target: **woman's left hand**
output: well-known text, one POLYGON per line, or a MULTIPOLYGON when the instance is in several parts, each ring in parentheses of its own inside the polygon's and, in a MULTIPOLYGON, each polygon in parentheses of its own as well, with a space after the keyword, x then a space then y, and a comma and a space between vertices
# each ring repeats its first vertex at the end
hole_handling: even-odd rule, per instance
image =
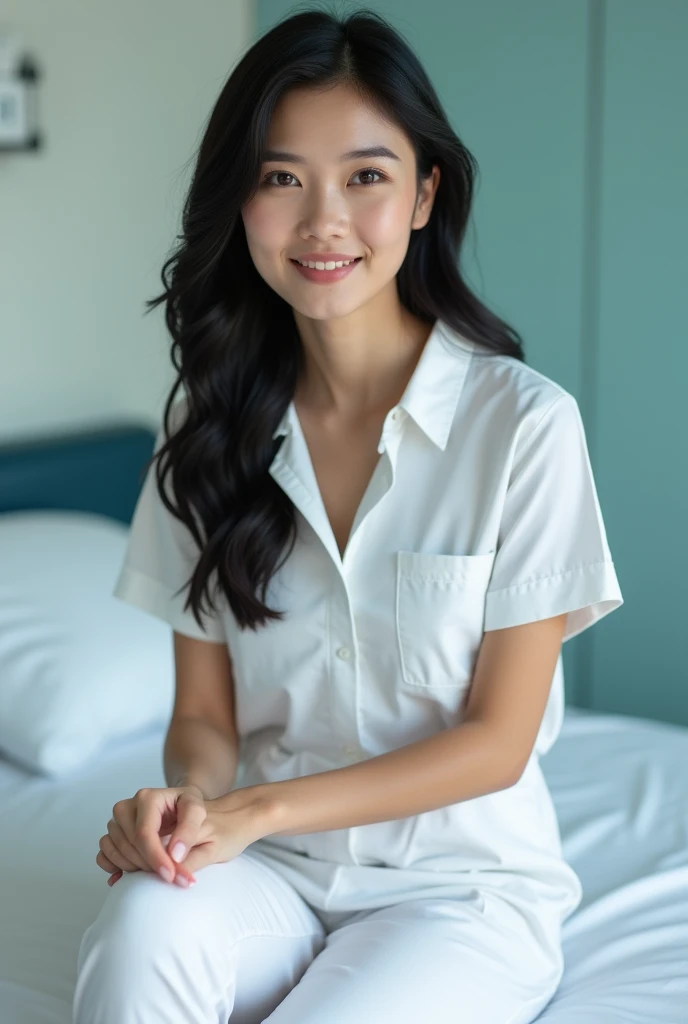
POLYGON ((199 826, 190 828, 181 823, 171 835, 167 848, 173 860, 182 864, 187 871, 193 874, 198 870, 211 864, 231 861, 265 833, 261 827, 259 806, 249 788, 230 791, 219 798, 205 801, 207 816, 199 826), (175 848, 179 842, 185 847, 180 856, 176 856, 175 848))

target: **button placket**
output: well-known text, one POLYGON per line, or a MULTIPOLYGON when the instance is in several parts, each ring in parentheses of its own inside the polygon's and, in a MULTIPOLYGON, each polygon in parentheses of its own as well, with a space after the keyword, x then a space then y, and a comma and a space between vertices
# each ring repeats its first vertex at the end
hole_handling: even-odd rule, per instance
MULTIPOLYGON (((336 649, 335 653, 339 660, 346 663, 352 664, 354 689, 353 694, 353 722, 352 731, 356 733, 356 699, 355 692, 356 674, 357 670, 354 660, 354 651, 348 646, 342 645, 336 649)), ((342 753, 352 762, 358 761, 360 757, 359 747, 351 744, 344 744, 341 748, 342 753)))
POLYGON ((344 577, 340 579, 330 598, 328 621, 328 637, 333 657, 331 663, 332 678, 333 730, 340 743, 333 749, 340 751, 340 756, 349 759, 359 758, 357 715, 357 675, 355 627, 351 614, 351 605, 344 577))
MULTIPOLYGON (((401 438, 401 423, 405 411, 398 406, 388 413, 378 448, 379 453, 386 455, 387 465, 378 479, 387 487, 375 494, 371 487, 365 497, 369 499, 359 512, 364 512, 357 519, 346 549, 343 561, 343 580, 348 574, 363 536, 361 530, 363 521, 370 511, 384 496, 393 484, 396 458, 401 438)), ((361 762, 369 756, 358 744, 343 744, 340 749, 343 755, 352 763, 361 762)), ((353 707, 354 717, 353 728, 349 733, 358 739, 357 698, 357 667, 354 662, 353 697, 353 707)), ((350 662, 354 657, 354 650, 345 644, 341 644, 333 650, 339 661, 350 662)), ((351 605, 347 590, 348 607, 350 613, 351 605)), ((353 619, 349 618, 350 624, 353 629, 353 619)), ((332 637, 336 636, 336 630, 332 630, 332 637)))

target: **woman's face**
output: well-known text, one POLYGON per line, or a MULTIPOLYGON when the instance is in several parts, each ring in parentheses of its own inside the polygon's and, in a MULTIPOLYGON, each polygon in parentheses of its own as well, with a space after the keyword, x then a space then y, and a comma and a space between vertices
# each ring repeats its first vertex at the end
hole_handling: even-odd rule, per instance
POLYGON ((275 109, 268 132, 266 157, 261 169, 257 193, 241 208, 249 250, 259 274, 284 300, 306 317, 325 320, 342 317, 363 305, 393 281, 406 255, 411 230, 426 225, 439 178, 437 166, 417 200, 415 155, 404 133, 387 123, 354 92, 340 85, 326 90, 297 87, 282 96, 275 109), (329 252, 361 260, 339 280, 307 279, 292 261, 306 258, 313 252, 325 261, 329 252), (350 151, 384 147, 390 152, 352 157, 350 151))

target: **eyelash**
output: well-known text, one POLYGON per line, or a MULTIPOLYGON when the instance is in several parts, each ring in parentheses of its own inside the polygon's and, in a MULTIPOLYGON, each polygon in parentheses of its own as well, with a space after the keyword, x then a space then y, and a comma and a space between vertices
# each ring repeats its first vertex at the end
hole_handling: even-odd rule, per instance
MULTIPOLYGON (((278 185, 268 180, 278 174, 285 174, 291 177, 296 177, 290 173, 282 170, 275 170, 267 174, 262 182, 269 187, 284 189, 291 187, 278 185)), ((387 176, 379 169, 371 167, 366 167, 354 173, 361 174, 371 172, 380 175, 382 180, 388 180, 387 176)), ((372 186, 381 183, 376 181, 363 184, 360 187, 368 188, 372 186)))

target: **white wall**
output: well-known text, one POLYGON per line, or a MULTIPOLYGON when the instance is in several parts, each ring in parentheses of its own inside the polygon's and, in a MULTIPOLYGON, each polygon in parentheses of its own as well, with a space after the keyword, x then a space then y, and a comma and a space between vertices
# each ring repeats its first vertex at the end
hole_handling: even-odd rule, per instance
POLYGON ((155 426, 174 376, 162 306, 144 316, 145 301, 161 291, 160 269, 178 234, 182 201, 192 168, 192 158, 213 105, 232 67, 255 39, 253 0, 116 0, 4 0, 0 14, 3 25, 22 32, 25 46, 44 71, 39 88, 40 128, 46 137, 43 150, 0 155, 0 441, 136 417, 155 426))

